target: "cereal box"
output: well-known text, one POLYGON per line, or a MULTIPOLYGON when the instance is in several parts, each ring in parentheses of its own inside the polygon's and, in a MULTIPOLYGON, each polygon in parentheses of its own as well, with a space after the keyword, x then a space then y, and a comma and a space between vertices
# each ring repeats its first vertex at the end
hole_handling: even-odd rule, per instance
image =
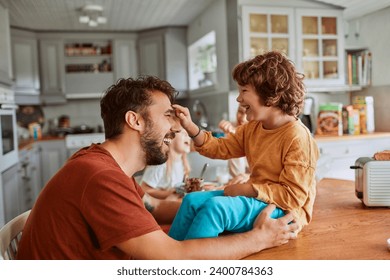
POLYGON ((373 97, 371 96, 354 96, 352 100, 352 103, 353 107, 359 111, 360 119, 360 133, 364 134, 374 132, 375 128, 374 121, 374 116, 373 97))
POLYGON ((321 104, 319 107, 319 111, 317 120, 317 124, 316 135, 330 135, 339 136, 343 135, 342 112, 342 103, 328 103, 326 104, 321 104))

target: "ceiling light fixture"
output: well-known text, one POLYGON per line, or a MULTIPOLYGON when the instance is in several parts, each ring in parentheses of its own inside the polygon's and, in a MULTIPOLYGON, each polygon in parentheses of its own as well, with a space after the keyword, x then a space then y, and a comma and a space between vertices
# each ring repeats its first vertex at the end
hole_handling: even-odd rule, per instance
POLYGON ((79 10, 81 14, 79 17, 79 22, 84 24, 88 24, 88 26, 92 27, 96 27, 100 24, 106 24, 107 22, 107 18, 102 15, 103 11, 103 7, 99 5, 88 4, 80 8, 79 10))

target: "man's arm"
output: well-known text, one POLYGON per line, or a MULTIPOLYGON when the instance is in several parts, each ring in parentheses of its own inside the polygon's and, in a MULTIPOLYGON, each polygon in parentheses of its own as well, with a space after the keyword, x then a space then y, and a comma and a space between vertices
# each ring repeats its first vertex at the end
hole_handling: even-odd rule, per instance
POLYGON ((147 193, 153 197, 160 199, 164 199, 171 195, 175 192, 175 190, 174 188, 166 189, 162 189, 154 188, 150 186, 147 183, 143 182, 141 184, 141 188, 143 189, 145 193, 147 193))
POLYGON ((181 201, 175 200, 163 200, 153 197, 147 193, 145 193, 142 199, 144 203, 145 207, 153 216, 159 224, 171 224, 181 204, 181 201))
POLYGON ((269 216, 276 207, 273 205, 269 205, 263 210, 254 223, 254 227, 251 231, 214 238, 197 239, 182 241, 177 241, 171 238, 161 231, 155 231, 126 241, 117 245, 119 249, 125 252, 130 256, 136 259, 239 259, 268 248, 281 245, 286 243, 291 239, 296 238, 296 231, 299 227, 293 222, 293 217, 291 213, 279 219, 273 219, 269 216))

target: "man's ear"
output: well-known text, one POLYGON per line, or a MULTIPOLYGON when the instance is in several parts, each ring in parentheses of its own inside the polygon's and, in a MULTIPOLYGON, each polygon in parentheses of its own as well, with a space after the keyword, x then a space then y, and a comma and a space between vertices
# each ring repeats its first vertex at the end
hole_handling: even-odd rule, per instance
POLYGON ((125 115, 125 120, 128 126, 133 129, 138 131, 143 130, 143 122, 140 120, 141 118, 139 114, 133 111, 128 111, 125 115))

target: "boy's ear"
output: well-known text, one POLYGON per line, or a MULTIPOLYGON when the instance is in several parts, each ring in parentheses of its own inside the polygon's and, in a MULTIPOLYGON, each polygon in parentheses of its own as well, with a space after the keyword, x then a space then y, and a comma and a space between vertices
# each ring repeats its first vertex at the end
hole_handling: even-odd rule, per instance
POLYGON ((125 120, 128 126, 133 129, 138 131, 143 130, 143 123, 139 114, 133 111, 128 111, 125 115, 125 120))

